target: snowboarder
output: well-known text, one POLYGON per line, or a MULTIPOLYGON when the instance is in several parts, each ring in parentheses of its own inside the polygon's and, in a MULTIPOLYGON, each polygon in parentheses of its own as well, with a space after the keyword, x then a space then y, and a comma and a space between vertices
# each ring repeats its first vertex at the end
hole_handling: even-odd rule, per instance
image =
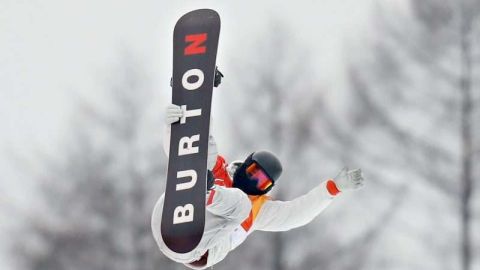
MULTIPOLYGON (((240 245, 254 230, 265 231, 285 231, 302 226, 310 222, 326 208, 337 195, 345 191, 357 189, 363 186, 364 180, 360 169, 350 170, 343 168, 335 178, 322 182, 307 193, 290 201, 281 201, 272 199, 267 193, 276 185, 282 172, 282 164, 274 154, 268 151, 256 151, 251 154, 243 161, 235 161, 228 164, 224 157, 218 154, 217 147, 214 137, 210 135, 209 139, 207 168, 208 172, 207 182, 205 227, 203 236, 199 244, 193 251, 186 253, 176 253, 169 249, 163 241, 160 228, 164 198, 164 193, 158 200, 153 211, 151 223, 154 237, 160 249, 167 257, 192 269, 204 269, 213 265, 224 259, 228 253, 240 245)), ((180 120, 184 113, 180 106, 169 104, 166 109, 166 122, 164 138, 164 149, 167 156, 169 152, 170 125, 180 120)))

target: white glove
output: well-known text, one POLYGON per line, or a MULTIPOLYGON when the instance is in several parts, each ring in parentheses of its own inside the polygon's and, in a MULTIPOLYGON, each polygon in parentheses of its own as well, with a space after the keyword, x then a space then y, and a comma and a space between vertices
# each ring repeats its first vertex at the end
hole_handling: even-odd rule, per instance
POLYGON ((364 184, 364 180, 361 169, 348 170, 347 166, 346 168, 345 166, 334 179, 335 184, 340 191, 352 190, 361 188, 364 184))
POLYGON ((165 122, 167 125, 171 125, 173 123, 178 122, 183 115, 183 111, 180 106, 173 104, 169 104, 166 108, 166 113, 165 122))

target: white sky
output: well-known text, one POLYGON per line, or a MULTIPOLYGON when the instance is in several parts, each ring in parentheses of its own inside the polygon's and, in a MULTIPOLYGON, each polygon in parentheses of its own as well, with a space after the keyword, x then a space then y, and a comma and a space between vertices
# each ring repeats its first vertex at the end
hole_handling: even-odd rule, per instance
MULTIPOLYGON (((28 189, 22 180, 21 167, 12 167, 11 155, 27 155, 36 149, 55 152, 58 140, 66 134, 66 126, 72 103, 77 94, 95 101, 99 83, 115 65, 117 56, 125 48, 131 51, 143 61, 155 86, 160 91, 169 83, 171 64, 171 43, 173 27, 176 21, 182 14, 197 8, 212 8, 218 11, 222 19, 222 26, 218 59, 219 66, 227 66, 232 59, 254 58, 244 40, 259 37, 266 28, 271 16, 281 19, 293 30, 295 39, 313 52, 320 78, 333 86, 341 86, 342 48, 345 36, 357 36, 367 20, 373 0, 331 0, 315 1, 311 0, 287 1, 219 1, 101 0, 0 0, 0 124, 0 203, 28 203, 28 189)), ((0 250, 0 261, 5 261, 0 250)), ((0 213, 0 221, 5 217, 0 213)))

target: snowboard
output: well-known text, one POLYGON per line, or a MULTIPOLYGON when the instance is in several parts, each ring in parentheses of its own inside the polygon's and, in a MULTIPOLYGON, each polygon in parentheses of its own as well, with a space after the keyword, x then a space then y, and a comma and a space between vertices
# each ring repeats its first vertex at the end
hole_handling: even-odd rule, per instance
POLYGON ((198 9, 190 12, 182 16, 177 22, 174 29, 173 42, 172 104, 180 105, 183 111, 183 116, 180 121, 171 125, 170 145, 165 194, 161 224, 162 239, 169 249, 178 253, 187 253, 193 250, 199 243, 202 237, 205 225, 205 211, 208 145, 211 105, 217 51, 220 28, 220 17, 216 11, 208 9, 198 9))

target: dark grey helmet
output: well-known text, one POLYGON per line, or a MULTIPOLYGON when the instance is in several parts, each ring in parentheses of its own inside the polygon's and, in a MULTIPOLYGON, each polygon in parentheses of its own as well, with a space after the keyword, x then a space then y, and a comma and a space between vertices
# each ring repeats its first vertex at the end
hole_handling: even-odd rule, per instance
POLYGON ((271 190, 275 183, 279 178, 283 170, 281 163, 277 157, 272 153, 268 151, 262 150, 250 154, 240 167, 235 171, 233 179, 233 187, 236 187, 242 190, 246 193, 250 195, 262 195, 266 193, 271 190), (247 170, 252 164, 256 164, 260 167, 262 172, 266 174, 270 179, 272 183, 268 188, 264 189, 259 189, 258 185, 258 181, 254 179, 248 175, 247 170))

